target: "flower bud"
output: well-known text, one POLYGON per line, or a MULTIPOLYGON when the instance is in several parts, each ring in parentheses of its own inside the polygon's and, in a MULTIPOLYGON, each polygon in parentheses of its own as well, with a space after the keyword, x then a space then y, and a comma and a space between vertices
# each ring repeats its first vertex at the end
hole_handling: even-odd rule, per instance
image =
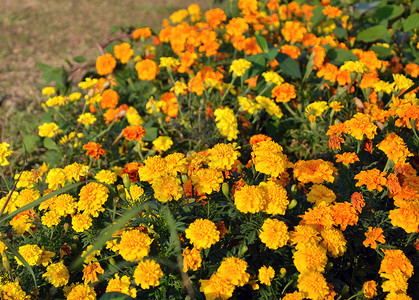
POLYGON ((280 277, 282 278, 286 276, 287 272, 288 271, 284 268, 281 268, 280 271, 280 277))
POLYGON ((228 199, 230 198, 229 195, 229 187, 228 183, 224 182, 222 185, 222 191, 226 198, 228 199))
POLYGON ((288 209, 292 209, 297 206, 298 202, 296 201, 298 200, 292 199, 289 204, 288 207, 288 209))

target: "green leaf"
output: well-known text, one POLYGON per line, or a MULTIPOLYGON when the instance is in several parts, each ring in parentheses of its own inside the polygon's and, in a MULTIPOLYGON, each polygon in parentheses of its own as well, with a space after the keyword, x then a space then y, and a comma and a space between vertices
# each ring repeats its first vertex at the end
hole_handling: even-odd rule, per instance
POLYGON ((105 293, 100 299, 101 300, 126 300, 135 299, 125 294, 118 292, 107 292, 109 293, 105 293))
POLYGON ((400 6, 392 5, 386 5, 377 9, 377 10, 374 16, 380 21, 386 19, 386 20, 390 20, 398 17, 403 14, 404 10, 404 8, 400 6))
POLYGON ((338 38, 342 38, 346 36, 347 35, 347 31, 346 29, 341 27, 338 27, 334 29, 333 32, 338 38))
POLYGON ((51 150, 57 150, 58 148, 57 144, 55 142, 52 138, 46 137, 43 142, 44 147, 51 150))
POLYGON ((313 15, 310 19, 310 22, 312 22, 311 29, 314 29, 325 17, 325 16, 322 11, 323 11, 324 7, 322 6, 318 6, 312 10, 313 15))
POLYGON ((412 13, 416 11, 417 9, 418 7, 419 9, 419 0, 414 0, 411 5, 411 7, 410 12, 412 13))
POLYGON ((86 58, 82 56, 77 56, 73 58, 74 61, 78 63, 81 63, 86 61, 86 58))
POLYGON ((358 61, 358 57, 350 51, 348 50, 337 48, 330 48, 327 52, 327 56, 332 64, 342 64, 347 61, 358 61))
POLYGON ((278 49, 276 48, 270 48, 268 52, 267 53, 265 52, 261 54, 269 61, 273 61, 278 53, 278 49))
POLYGON ((403 29, 406 33, 407 32, 411 30, 419 27, 419 14, 413 14, 408 17, 403 24, 403 29))
POLYGON ((285 74, 289 76, 294 77, 301 79, 302 78, 301 74, 300 69, 296 61, 289 56, 285 54, 281 53, 277 53, 276 59, 281 69, 284 73, 285 74))
POLYGON ((37 144, 40 140, 40 137, 37 135, 27 135, 23 138, 23 142, 26 148, 29 152, 32 152, 37 144))
POLYGON ((256 41, 259 46, 262 50, 264 52, 268 52, 268 44, 265 38, 259 35, 255 35, 256 41))
POLYGON ((265 71, 266 58, 265 58, 263 54, 267 55, 264 53, 262 54, 261 54, 250 56, 246 59, 252 63, 252 67, 247 71, 243 78, 246 80, 246 79, 251 78, 255 76, 260 74, 265 71))
POLYGON ((146 133, 144 138, 143 139, 144 141, 151 142, 157 139, 158 135, 158 128, 154 127, 143 127, 146 129, 146 133))
POLYGON ((378 55, 380 59, 387 58, 389 56, 390 56, 392 49, 391 47, 387 48, 382 46, 375 45, 370 48, 370 50, 371 50, 378 54, 378 55))
POLYGON ((387 28, 381 25, 377 25, 372 27, 371 27, 362 31, 358 34, 356 39, 359 41, 367 42, 371 42, 376 41, 381 39, 386 40, 389 38, 389 34, 387 28))

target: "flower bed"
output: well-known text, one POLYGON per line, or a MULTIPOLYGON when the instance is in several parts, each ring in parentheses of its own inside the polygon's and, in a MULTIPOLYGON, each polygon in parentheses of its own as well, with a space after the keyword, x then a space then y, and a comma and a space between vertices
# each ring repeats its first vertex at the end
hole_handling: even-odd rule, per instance
POLYGON ((124 32, 126 39, 109 42, 97 59, 95 69, 87 72, 82 81, 72 87, 66 78, 43 90, 45 115, 37 136, 26 138, 28 151, 35 147, 43 150, 42 163, 20 171, 3 172, 13 154, 6 142, 0 143, 0 163, 7 195, 1 198, 1 234, 0 250, 3 259, 1 294, 4 299, 115 299, 146 298, 169 299, 243 299, 351 299, 356 298, 417 299, 419 256, 419 178, 417 174, 419 114, 416 79, 419 74, 416 34, 419 23, 415 2, 409 6, 371 2, 335 7, 324 1, 317 6, 294 2, 239 0, 225 9, 215 8, 203 13, 196 4, 175 12, 158 33, 142 27, 124 32))

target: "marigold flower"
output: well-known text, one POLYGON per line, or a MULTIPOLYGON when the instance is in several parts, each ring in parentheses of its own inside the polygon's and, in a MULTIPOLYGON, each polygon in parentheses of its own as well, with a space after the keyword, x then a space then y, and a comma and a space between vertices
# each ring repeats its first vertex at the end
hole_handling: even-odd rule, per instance
POLYGON ((334 220, 334 225, 336 226, 340 226, 340 227, 342 231, 346 230, 346 227, 349 226, 355 225, 358 221, 358 214, 354 207, 353 207, 351 203, 347 202, 338 202, 340 203, 336 203, 331 207, 332 209, 332 216, 334 220))
POLYGON ((236 161, 241 155, 239 151, 240 147, 235 143, 223 144, 225 143, 219 143, 212 148, 208 150, 209 161, 208 164, 210 168, 217 169, 221 171, 231 170, 233 166, 236 161))
POLYGON ((120 60, 122 64, 126 64, 130 59, 132 56, 134 52, 131 48, 130 44, 126 43, 122 43, 122 44, 114 46, 114 52, 115 58, 120 60))
POLYGON ((411 203, 404 201, 400 205, 401 207, 396 209, 390 210, 389 218, 393 226, 397 226, 402 228, 408 233, 413 233, 419 231, 419 204, 416 202, 411 203))
POLYGON ((336 196, 332 190, 321 184, 316 184, 311 187, 310 191, 307 195, 307 201, 311 203, 315 203, 315 206, 322 205, 328 205, 334 201, 335 201, 336 197, 336 196))
POLYGON ((215 169, 201 169, 196 172, 196 173, 192 175, 191 179, 198 193, 203 193, 210 194, 214 191, 219 191, 220 189, 220 185, 223 181, 223 176, 221 172, 215 169))
POLYGON ((94 290, 94 288, 84 284, 79 284, 74 287, 71 290, 67 296, 67 300, 78 300, 82 299, 87 300, 95 300, 96 298, 96 293, 94 290))
POLYGON ((281 84, 276 86, 272 91, 272 98, 275 98, 276 103, 277 102, 289 102, 291 99, 296 98, 296 94, 295 87, 292 85, 287 83, 283 83, 281 84))
POLYGON ((183 251, 182 255, 183 257, 183 272, 186 272, 191 269, 191 270, 195 271, 199 268, 201 267, 202 261, 202 260, 199 249, 193 248, 191 249, 187 248, 183 251))
POLYGON ((27 210, 27 211, 20 213, 17 215, 11 220, 10 221, 10 225, 12 226, 13 230, 15 230, 18 235, 21 235, 27 232, 31 229, 36 229, 36 226, 34 226, 34 222, 37 217, 37 216, 33 210, 27 210))
POLYGON ((319 159, 315 160, 311 160, 305 161, 301 160, 295 163, 294 168, 294 177, 304 184, 311 182, 315 184, 320 184, 325 181, 333 183, 335 178, 334 176, 337 172, 336 168, 334 167, 333 163, 319 159))
POLYGON ((251 62, 244 59, 235 59, 237 60, 233 60, 229 70, 236 76, 239 77, 243 76, 248 69, 251 68, 252 64, 251 62))
POLYGON ((384 140, 377 145, 377 148, 383 151, 391 161, 392 159, 395 164, 401 163, 404 164, 408 156, 414 156, 409 151, 403 139, 397 135, 393 132, 390 132, 384 140))
POLYGON ((367 299, 371 299, 377 296, 377 285, 376 281, 372 280, 365 282, 362 289, 363 294, 367 299))
POLYGON ((271 281, 274 277, 275 276, 275 272, 273 268, 271 266, 265 267, 267 266, 263 266, 257 271, 259 272, 258 275, 259 281, 263 284, 270 286, 271 285, 271 281))
POLYGON ((159 68, 157 64, 157 63, 152 60, 148 59, 146 59, 136 63, 135 68, 138 74, 138 78, 141 80, 151 81, 154 80, 159 73, 159 68))
MULTIPOLYGON (((62 131, 56 123, 52 122, 53 123, 45 123, 41 125, 38 126, 39 133, 38 133, 40 137, 49 137, 51 138, 58 134, 62 132, 62 131)), ((3 143, 1 144, 5 144, 9 145, 7 143, 3 143)), ((10 155, 12 153, 11 151, 10 155)))
POLYGON ((376 249, 377 247, 377 242, 384 244, 385 242, 385 237, 383 234, 383 230, 380 228, 374 228, 370 226, 369 225, 368 232, 365 233, 366 239, 363 243, 364 246, 366 247, 371 246, 372 249, 376 249))
POLYGON ((314 209, 309 208, 304 214, 304 215, 299 216, 303 220, 299 223, 303 225, 308 225, 317 226, 316 228, 328 227, 332 227, 335 223, 332 213, 332 206, 328 206, 320 205, 313 208, 314 209))
POLYGON ((191 242, 197 250, 209 248, 214 244, 220 240, 220 233, 217 229, 216 225, 212 221, 205 219, 198 219, 191 223, 185 231, 186 236, 191 242))
POLYGON ((381 286, 384 292, 397 293, 406 293, 407 291, 408 286, 408 282, 407 282, 409 278, 400 270, 396 270, 392 273, 382 273, 380 276, 389 280, 387 280, 383 282, 382 286, 381 286))
POLYGON ((293 255, 294 264, 297 269, 300 273, 305 273, 311 271, 324 272, 324 269, 327 263, 326 249, 322 246, 315 244, 309 243, 304 244, 300 244, 297 250, 293 255))
POLYGON ((78 210, 92 215, 92 217, 98 217, 99 213, 105 210, 103 206, 107 200, 109 192, 108 188, 102 184, 94 182, 90 182, 81 188, 79 195, 79 200, 77 204, 78 210))
POLYGON ((215 117, 216 125, 221 135, 226 137, 228 141, 232 141, 233 139, 237 139, 237 136, 239 132, 238 129, 238 124, 234 112, 231 108, 227 107, 220 107, 222 108, 217 108, 214 112, 215 117))
POLYGON ((302 244, 302 246, 306 243, 318 244, 321 240, 319 233, 315 227, 308 225, 299 225, 293 228, 295 230, 290 232, 290 243, 292 244, 296 244, 296 249, 298 249, 302 244))
POLYGON ((303 23, 295 21, 286 21, 285 24, 281 30, 281 32, 284 38, 287 42, 296 43, 302 41, 303 37, 307 33, 307 29, 304 27, 303 23))
MULTIPOLYGON (((21 256, 25 259, 27 263, 31 266, 39 265, 43 251, 41 249, 38 245, 22 245, 24 246, 20 246, 18 251, 21 256)), ((23 263, 20 260, 20 259, 15 256, 16 261, 18 265, 22 265, 23 267, 23 263)))
POLYGON ((348 129, 348 133, 354 137, 358 140, 363 140, 364 136, 364 135, 369 139, 373 139, 375 135, 377 130, 377 126, 371 122, 371 118, 368 114, 358 113, 353 116, 353 118, 345 122, 348 129))
POLYGON ((128 126, 124 128, 122 132, 124 136, 124 138, 130 141, 132 140, 141 141, 142 138, 145 137, 146 131, 142 126, 138 125, 139 126, 128 126))
POLYGON ((173 139, 172 141, 171 137, 165 136, 159 136, 157 139, 152 142, 154 147, 159 153, 169 150, 173 144, 173 139))
POLYGON ((101 170, 95 175, 95 179, 99 181, 100 182, 110 185, 114 184, 117 180, 117 176, 116 173, 110 170, 101 170))
POLYGON ((100 102, 101 108, 104 109, 108 108, 112 108, 112 109, 117 107, 119 99, 119 94, 115 91, 111 89, 106 89, 101 95, 100 102))
POLYGON ((49 265, 46 269, 46 273, 43 274, 42 277, 45 277, 50 283, 56 287, 58 287, 63 286, 67 284, 69 280, 69 273, 67 268, 63 263, 63 262, 53 264, 49 265))
POLYGON ((282 186, 273 181, 261 182, 258 186, 263 189, 265 193, 266 197, 266 201, 264 209, 263 209, 266 213, 274 215, 278 214, 280 215, 284 215, 286 210, 289 203, 287 192, 282 186))
POLYGON ((264 244, 269 248, 275 250, 286 245, 289 239, 288 227, 284 222, 276 219, 271 219, 269 218, 264 221, 260 231, 259 237, 264 244))
POLYGON ((103 55, 98 57, 96 61, 96 68, 99 75, 107 75, 113 72, 113 71, 116 66, 116 61, 114 57, 109 53, 107 53, 103 55))
POLYGON ((90 156, 97 160, 98 159, 103 155, 106 155, 107 153, 102 147, 100 144, 92 142, 89 142, 89 143, 83 146, 83 149, 87 150, 86 155, 90 156))
POLYGON ((326 280, 323 275, 319 272, 313 271, 309 271, 303 273, 299 275, 298 280, 298 285, 297 283, 298 288, 301 292, 305 293, 306 297, 310 299, 317 300, 326 299, 326 295, 329 294, 329 288, 326 280))
MULTIPOLYGON (((77 232, 83 232, 89 229, 92 225, 92 219, 89 213, 84 212, 84 213, 74 215, 74 216, 72 219, 72 228, 77 232)), ((44 224, 44 219, 43 222, 44 224)))
POLYGON ((379 274, 384 273, 394 273, 395 270, 400 270, 405 276, 409 278, 413 275, 413 270, 414 272, 413 266, 402 250, 394 249, 384 249, 383 251, 385 255, 380 267, 379 274))
POLYGON ((208 23, 212 29, 214 29, 220 24, 224 21, 226 21, 227 17, 223 10, 219 8, 214 8, 216 9, 209 10, 205 12, 205 17, 208 23))
POLYGON ((355 152, 345 152, 341 154, 337 154, 334 156, 338 159, 336 159, 336 163, 341 162, 346 165, 352 164, 353 163, 360 160, 359 159, 355 152))
POLYGON ((136 284, 141 286, 142 289, 149 289, 150 287, 154 287, 159 286, 160 280, 163 276, 163 273, 159 264, 153 260, 147 259, 138 264, 134 272, 134 278, 136 284))
POLYGON ((217 272, 212 274, 209 280, 200 280, 201 286, 200 291, 204 293, 206 300, 215 300, 217 299, 226 300, 232 297, 235 287, 232 283, 223 277, 217 272))
POLYGON ((361 213, 363 208, 365 205, 365 203, 364 198, 362 194, 358 192, 354 192, 351 196, 351 201, 352 205, 356 210, 359 213, 361 213))
POLYGON ((286 170, 288 162, 286 155, 282 153, 283 148, 278 144, 272 141, 262 141, 252 146, 252 159, 255 166, 256 171, 269 175, 273 177, 279 177, 286 170))
POLYGON ((228 257, 223 260, 217 271, 220 276, 221 277, 228 281, 232 284, 236 286, 242 286, 248 283, 250 276, 246 271, 248 267, 247 262, 241 259, 234 257, 228 257))
POLYGON ((102 274, 104 273, 104 271, 101 266, 99 262, 92 262, 84 266, 83 273, 83 279, 85 284, 92 283, 99 281, 97 274, 97 273, 102 274))
POLYGON ((342 11, 336 7, 330 6, 332 5, 327 5, 322 11, 323 14, 331 18, 332 19, 337 18, 335 17, 340 17, 342 13, 342 11))
POLYGON ((155 178, 152 183, 152 187, 154 191, 154 196, 158 201, 163 202, 171 201, 172 199, 177 200, 181 198, 183 194, 183 190, 182 188, 180 179, 178 177, 166 174, 162 176, 155 178))
POLYGON ((282 118, 283 114, 280 108, 275 102, 275 101, 267 97, 262 96, 258 95, 255 99, 260 108, 264 109, 268 114, 272 116, 276 116, 278 118, 282 118))
POLYGON ((144 27, 146 28, 139 28, 133 31, 132 36, 133 39, 137 39, 141 37, 146 38, 150 37, 152 34, 152 33, 149 27, 144 27))
POLYGON ((368 190, 371 191, 376 190, 380 192, 382 191, 382 186, 386 186, 387 179, 385 178, 386 174, 386 172, 381 172, 380 170, 373 168, 375 169, 370 170, 362 171, 356 175, 355 175, 354 179, 357 179, 358 181, 355 186, 358 187, 364 185, 366 185, 368 190))
POLYGON ((48 188, 52 190, 56 190, 60 187, 59 186, 63 187, 65 183, 66 179, 66 175, 62 168, 52 168, 48 173, 46 179, 46 183, 48 184, 48 188))
POLYGON ((336 258, 337 257, 341 256, 345 253, 347 248, 346 246, 347 242, 342 232, 338 229, 331 227, 327 228, 324 228, 320 233, 323 239, 321 242, 321 244, 327 251, 329 255, 336 258))
POLYGON ((233 197, 234 199, 234 203, 237 209, 243 213, 255 213, 261 211, 264 207, 266 202, 264 189, 258 186, 245 185, 235 192, 233 197))
POLYGON ((147 233, 142 232, 137 229, 125 231, 121 234, 121 239, 118 245, 119 253, 126 261, 132 261, 132 262, 141 260, 148 255, 150 250, 150 246, 153 240, 149 237, 147 233))
POLYGON ((130 289, 131 280, 128 276, 124 275, 120 279, 119 274, 115 274, 113 278, 109 280, 106 290, 106 293, 115 292, 117 292, 125 294, 134 298, 136 297, 137 293, 136 289, 134 288, 130 289))
POLYGON ((3 299, 17 299, 21 300, 27 299, 31 299, 31 297, 24 292, 18 282, 7 282, 3 284, 2 285, 0 291, 0 297, 3 299))

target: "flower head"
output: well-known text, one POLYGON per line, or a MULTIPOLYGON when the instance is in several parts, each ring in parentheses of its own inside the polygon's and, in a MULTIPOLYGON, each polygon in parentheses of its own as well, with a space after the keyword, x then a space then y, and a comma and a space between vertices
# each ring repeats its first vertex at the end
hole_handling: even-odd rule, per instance
POLYGON ((284 222, 276 219, 271 219, 267 218, 263 224, 260 231, 259 237, 264 244, 269 248, 275 250, 286 245, 289 239, 288 227, 284 222))
POLYGON ((151 287, 155 287, 160 284, 160 280, 163 276, 163 273, 161 269, 159 264, 153 260, 146 259, 138 264, 134 272, 134 278, 136 284, 141 286, 142 289, 148 289, 151 287))
POLYGON ((219 241, 220 237, 220 233, 217 229, 216 225, 212 221, 205 219, 199 219, 191 223, 189 227, 185 230, 186 238, 190 239, 195 248, 199 250, 201 249, 205 249, 210 247, 214 244, 219 241))

